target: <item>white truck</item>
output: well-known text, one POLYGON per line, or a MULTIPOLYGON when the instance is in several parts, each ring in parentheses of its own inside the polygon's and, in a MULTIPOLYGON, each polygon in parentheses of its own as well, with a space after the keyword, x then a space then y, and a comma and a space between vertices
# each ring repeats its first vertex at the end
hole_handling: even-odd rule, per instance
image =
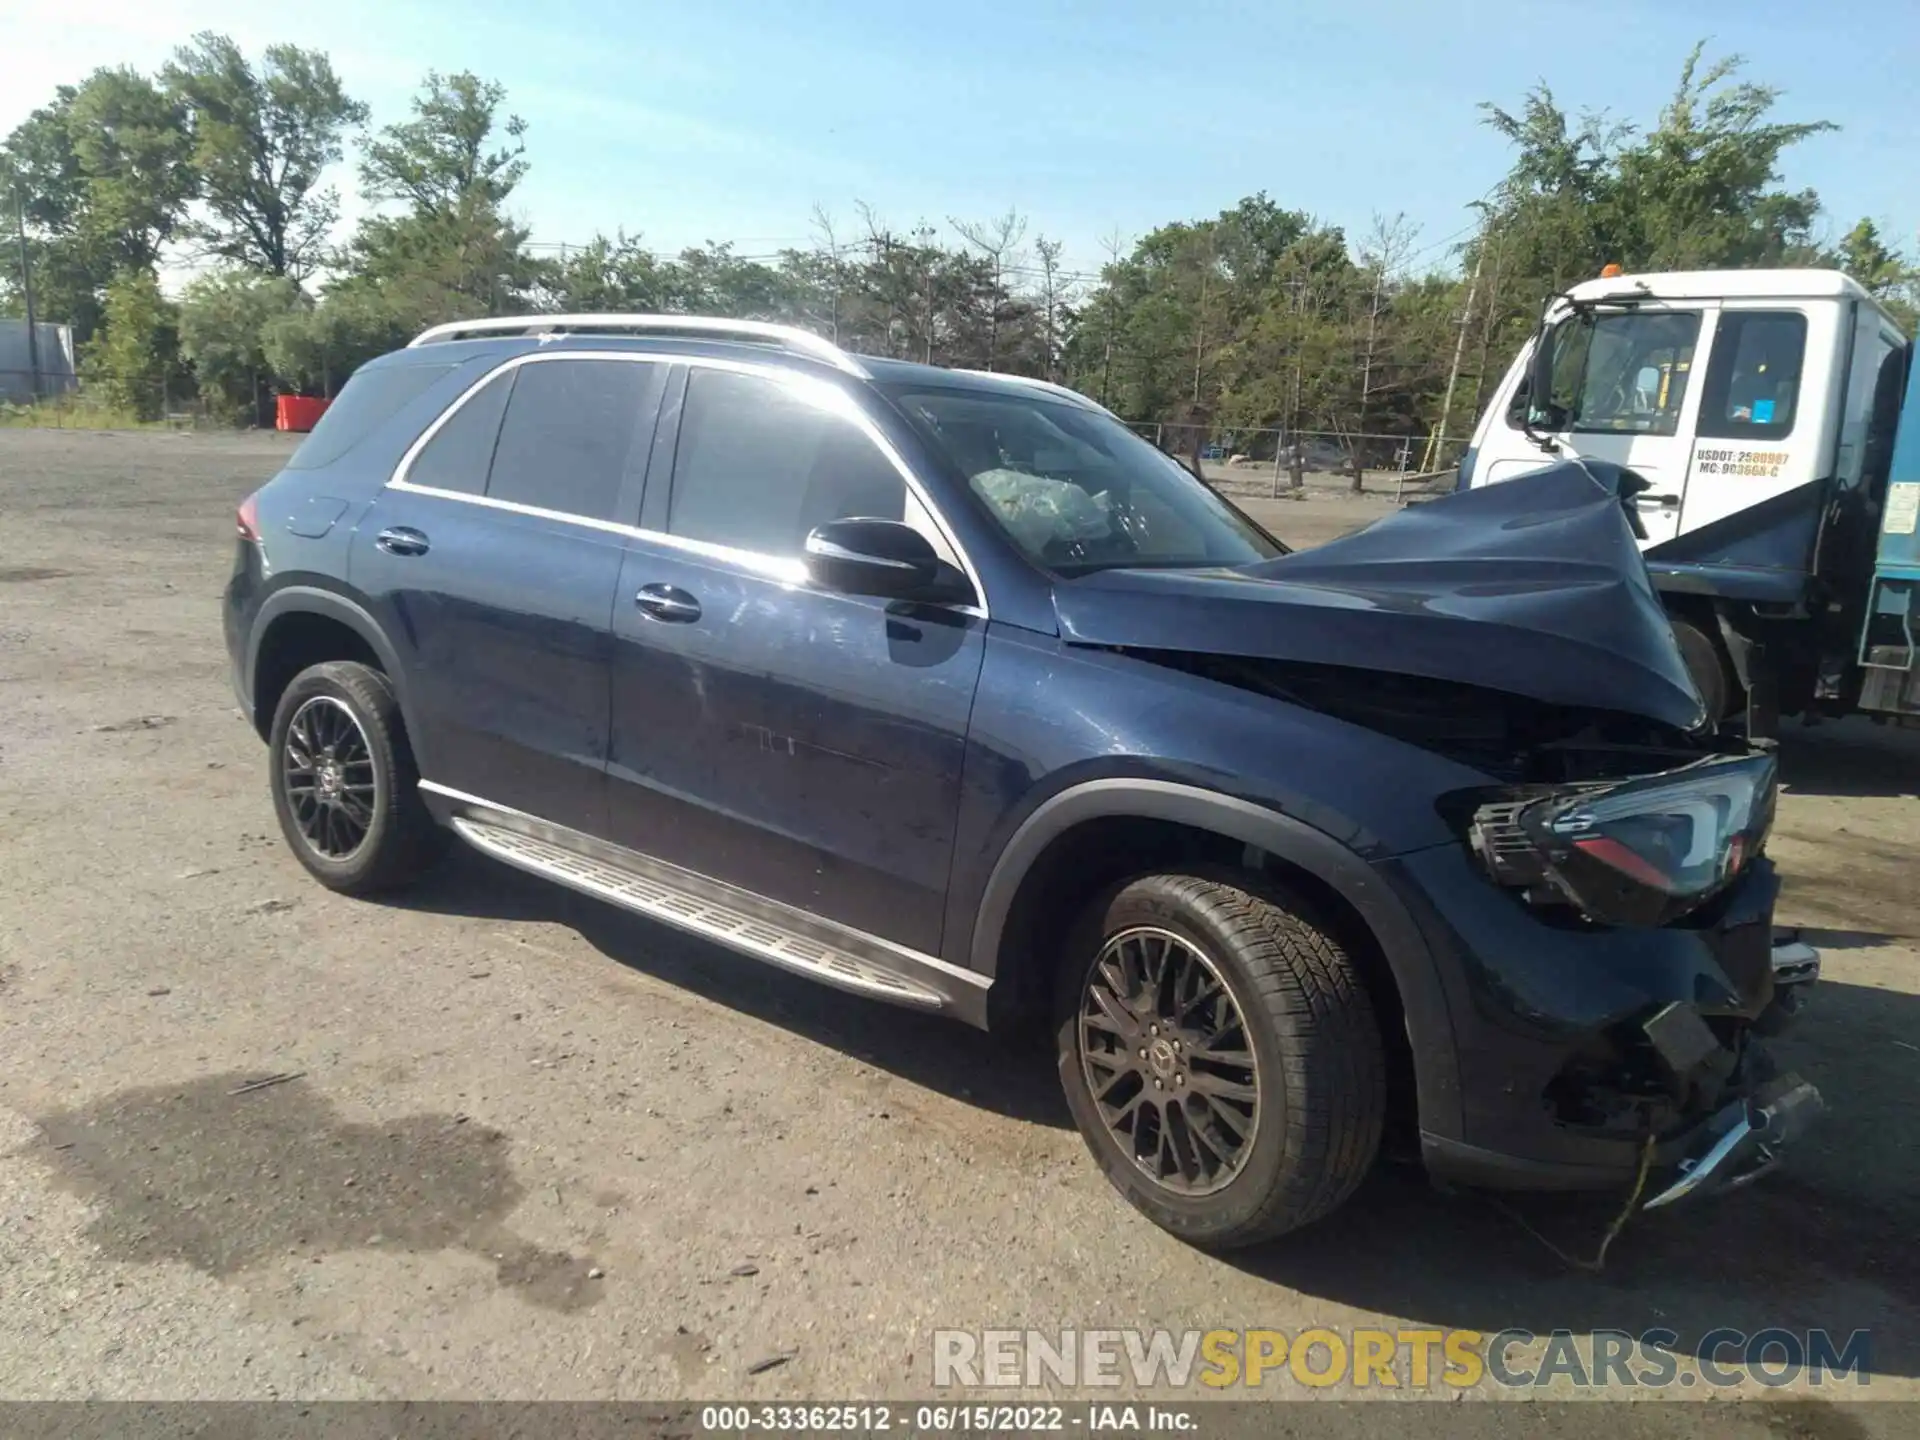
POLYGON ((1857 283, 1838 272, 1808 269, 1621 274, 1612 268, 1549 302, 1536 335, 1513 361, 1479 422, 1461 466, 1460 487, 1490 485, 1569 456, 1611 462, 1645 483, 1630 502, 1648 569, 1711 716, 1771 737, 1781 715, 1920 715, 1920 674, 1912 636, 1920 619, 1920 545, 1915 535, 1920 483, 1920 374, 1900 425, 1912 346, 1891 316, 1857 283))

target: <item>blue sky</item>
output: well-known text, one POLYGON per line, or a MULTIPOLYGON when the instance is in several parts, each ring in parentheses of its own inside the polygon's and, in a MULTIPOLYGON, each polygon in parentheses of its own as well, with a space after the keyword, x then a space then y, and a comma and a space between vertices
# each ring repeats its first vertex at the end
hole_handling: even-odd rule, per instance
POLYGON ((659 249, 730 238, 746 254, 807 242, 816 203, 851 233, 862 199, 893 228, 1022 210, 1035 232, 1063 239, 1071 266, 1093 269, 1110 233, 1129 240, 1162 221, 1208 215, 1257 190, 1361 233, 1375 212, 1406 212, 1432 261, 1471 219, 1467 206, 1503 174, 1506 151, 1474 109, 1485 98, 1513 107, 1543 79, 1569 109, 1595 105, 1644 124, 1658 111, 1693 40, 1749 56, 1749 77, 1784 88, 1781 118, 1830 118, 1845 127, 1793 151, 1785 178, 1821 191, 1835 233, 1867 214, 1911 250, 1920 224, 1920 6, 1901 0, 1566 4, 1364 0, 1309 6, 1217 0, 978 0, 966 5, 834 0, 779 4, 741 0, 342 0, 267 6, 252 0, 0 0, 0 132, 10 129, 59 82, 112 62, 152 68, 195 29, 223 30, 251 51, 278 39, 328 49, 352 92, 373 105, 376 124, 398 118, 424 70, 469 68, 507 84, 511 108, 528 119, 531 172, 515 203, 541 242, 577 241, 622 225, 659 249))

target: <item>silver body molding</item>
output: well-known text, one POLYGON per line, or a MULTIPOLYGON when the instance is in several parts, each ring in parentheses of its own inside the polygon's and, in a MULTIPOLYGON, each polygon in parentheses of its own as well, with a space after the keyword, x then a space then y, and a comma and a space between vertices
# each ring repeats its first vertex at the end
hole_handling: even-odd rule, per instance
POLYGON ((475 849, 507 864, 836 988, 911 1008, 946 1013, 985 1029, 989 977, 676 865, 423 779, 419 787, 430 809, 475 849))

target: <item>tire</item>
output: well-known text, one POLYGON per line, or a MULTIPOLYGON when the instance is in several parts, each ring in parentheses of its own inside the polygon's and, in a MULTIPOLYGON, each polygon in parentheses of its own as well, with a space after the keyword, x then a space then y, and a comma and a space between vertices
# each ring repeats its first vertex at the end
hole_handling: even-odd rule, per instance
POLYGON ((1384 1045, 1365 985, 1348 955, 1305 905, 1277 890, 1255 890, 1238 874, 1168 873, 1134 879, 1101 897, 1075 926, 1056 997, 1058 1061, 1067 1101, 1085 1141, 1111 1181, 1135 1207, 1172 1234, 1201 1248, 1229 1249, 1272 1238, 1326 1216, 1348 1197, 1372 1167, 1381 1143, 1387 1093, 1384 1045), (1147 1007, 1099 1010, 1092 992, 1103 984, 1114 995, 1113 971, 1148 973, 1156 945, 1179 957, 1181 973, 1197 971, 1221 985, 1241 1017, 1254 1065, 1237 1067, 1208 1058, 1238 1050, 1229 1026, 1207 1051, 1200 1042, 1207 1020, 1227 1014, 1214 998, 1200 1002, 1200 1013, 1174 1008, 1189 1023, 1152 1034, 1147 1007), (1109 1124, 1095 1089, 1124 1110, 1134 1082, 1113 1079, 1122 1062, 1137 1068, 1141 1100, 1129 1134, 1109 1124), (1225 1116, 1236 1116, 1247 1136, 1211 1177, 1203 1173, 1200 1137, 1225 1150, 1235 1138, 1225 1116), (1235 1088, 1252 1089, 1254 1104, 1225 1096, 1235 1088), (1152 1097, 1145 1086, 1173 1066, 1152 1097), (1151 1161, 1136 1160, 1135 1149, 1153 1150, 1151 1161), (1132 1044, 1131 1059, 1118 1054, 1121 1043, 1132 1044))
POLYGON ((1737 687, 1729 675, 1718 645, 1706 631, 1690 620, 1676 618, 1671 621, 1672 629, 1687 668, 1706 705, 1708 726, 1717 726, 1727 718, 1730 696, 1737 687))
POLYGON ((313 666, 299 673, 280 696, 269 734, 269 782, 282 832, 296 857, 321 884, 345 894, 364 895, 406 886, 428 870, 445 854, 449 837, 435 822, 418 792, 419 775, 391 684, 382 673, 358 662, 332 661, 313 666), (335 799, 323 804, 315 797, 329 779, 335 783, 335 799), (366 823, 357 844, 347 844, 363 815, 366 823), (334 752, 340 757, 323 776, 321 767, 334 752), (303 770, 301 758, 314 762, 303 770))

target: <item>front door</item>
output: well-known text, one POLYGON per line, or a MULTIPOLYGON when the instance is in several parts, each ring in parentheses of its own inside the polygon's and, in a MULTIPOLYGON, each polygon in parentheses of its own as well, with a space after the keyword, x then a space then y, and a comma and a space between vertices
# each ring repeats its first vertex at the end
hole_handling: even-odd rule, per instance
MULTIPOLYGON (((1536 426, 1557 442, 1560 452, 1614 463, 1640 476, 1649 485, 1633 502, 1645 534, 1642 547, 1655 545, 1678 534, 1687 484, 1694 414, 1698 407, 1695 359, 1705 316, 1703 309, 1649 305, 1628 310, 1607 310, 1571 316, 1556 325, 1547 341, 1555 347, 1554 391, 1546 422, 1536 426)), ((1523 458, 1486 460, 1488 482, 1509 478, 1552 462, 1552 456, 1535 452, 1523 458)), ((1510 429, 1518 429, 1525 418, 1518 410, 1533 403, 1521 388, 1506 419, 1510 429)))
POLYGON ((808 584, 800 558, 805 534, 826 520, 851 516, 910 519, 957 563, 953 548, 837 386, 787 373, 694 366, 690 370, 670 475, 650 481, 646 512, 661 538, 634 540, 627 551, 615 607, 610 806, 614 837, 629 847, 926 953, 938 953, 968 719, 983 656, 985 617, 972 607, 922 606, 826 592, 808 584))
POLYGON ((542 355, 497 374, 454 409, 369 511, 356 535, 349 580, 366 595, 406 670, 411 723, 420 736, 423 779, 592 834, 604 834, 612 612, 627 531, 635 517, 665 366, 617 360, 542 355))

